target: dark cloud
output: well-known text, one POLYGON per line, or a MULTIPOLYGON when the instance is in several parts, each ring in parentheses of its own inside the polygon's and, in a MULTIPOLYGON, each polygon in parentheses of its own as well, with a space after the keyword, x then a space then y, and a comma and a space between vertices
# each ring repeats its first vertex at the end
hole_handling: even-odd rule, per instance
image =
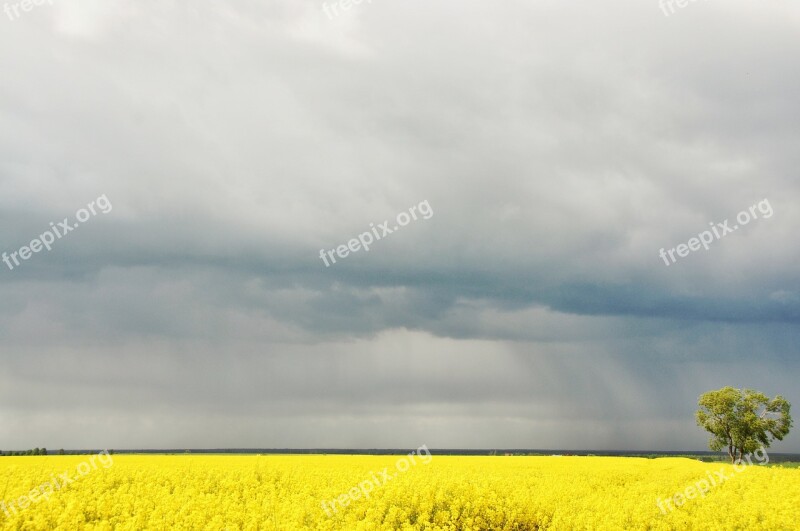
MULTIPOLYGON (((243 2, 234 7, 202 2, 106 4, 89 0, 40 7, 16 20, 0 20, 0 250, 15 251, 104 193, 113 207, 11 271, 0 263, 0 362, 0 447, 247 447, 380 446, 701 449, 706 439, 693 423, 694 402, 701 392, 728 384, 782 394, 797 405, 799 294, 797 245, 799 76, 794 72, 800 12, 794 4, 696 3, 665 18, 657 5, 624 0, 608 4, 372 2, 329 20, 318 1, 243 2), (766 199, 775 211, 667 267, 658 254, 766 199), (427 200, 434 216, 418 220, 327 268, 318 255, 427 200)), ((791 437, 779 449, 800 451, 791 437)))

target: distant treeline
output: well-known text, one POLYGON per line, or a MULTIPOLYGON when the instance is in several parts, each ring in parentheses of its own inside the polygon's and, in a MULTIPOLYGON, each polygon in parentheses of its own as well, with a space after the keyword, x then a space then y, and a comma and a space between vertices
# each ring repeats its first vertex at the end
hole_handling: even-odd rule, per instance
MULTIPOLYGON (((706 451, 596 451, 512 449, 500 450, 450 449, 430 449, 431 455, 477 456, 603 456, 648 458, 669 457, 685 457, 707 462, 715 462, 728 459, 723 453, 706 451)), ((109 454, 193 454, 292 455, 405 455, 415 450, 413 449, 251 449, 139 449, 109 450, 109 454)), ((31 450, 21 451, 0 451, 0 456, 63 455, 87 455, 97 453, 101 450, 67 450, 61 449, 55 452, 49 452, 44 448, 36 448, 31 450)), ((769 453, 771 463, 800 462, 800 454, 780 453, 769 453)))
MULTIPOLYGON (((474 456, 602 456, 652 458, 667 457, 685 457, 707 462, 714 462, 727 459, 726 455, 720 452, 702 451, 634 451, 590 450, 497 449, 430 449, 431 455, 474 456)), ((192 454, 291 455, 407 455, 415 449, 304 449, 270 448, 266 449, 252 448, 228 448, 226 449, 124 449, 116 450, 116 454, 192 454)), ((800 462, 800 454, 780 453, 769 453, 770 462, 800 462)), ((98 453, 95 451, 78 450, 66 452, 70 454, 98 453)))
MULTIPOLYGON (((74 450, 66 451, 61 449, 53 453, 48 453, 47 448, 35 448, 30 450, 18 451, 0 451, 0 456, 33 456, 56 455, 87 455, 95 452, 80 450, 74 450)), ((113 454, 115 450, 109 450, 109 454, 113 454)))
MULTIPOLYGON (((42 455, 48 455, 47 448, 36 448, 23 451, 0 451, 0 456, 29 456, 33 455, 37 456, 42 455)), ((63 450, 60 451, 63 452, 63 450)))

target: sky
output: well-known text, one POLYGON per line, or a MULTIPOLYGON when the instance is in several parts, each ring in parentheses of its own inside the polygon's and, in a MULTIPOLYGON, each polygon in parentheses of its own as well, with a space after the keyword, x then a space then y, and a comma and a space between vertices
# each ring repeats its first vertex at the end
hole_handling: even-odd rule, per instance
MULTIPOLYGON (((638 0, 601 2, 364 0, 361 4, 298 0, 256 2, 47 0, 26 10, 12 0, 0 17, 0 253, 0 386, 0 448, 452 448, 513 448, 623 450, 704 450, 709 437, 693 421, 699 394, 728 385, 756 389, 800 405, 800 288, 798 236, 800 195, 799 5, 795 0, 690 2, 685 7, 638 0)), ((800 436, 792 432, 771 451, 800 453, 800 436)))

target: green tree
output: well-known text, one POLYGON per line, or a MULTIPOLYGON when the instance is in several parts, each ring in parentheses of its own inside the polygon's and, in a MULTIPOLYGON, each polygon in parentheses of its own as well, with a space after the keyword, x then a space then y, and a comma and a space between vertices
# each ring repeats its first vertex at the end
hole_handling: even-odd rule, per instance
POLYGON ((729 386, 702 394, 697 402, 700 408, 696 413, 697 424, 712 434, 709 443, 710 450, 719 451, 726 449, 732 463, 742 459, 746 453, 753 453, 761 447, 768 448, 773 440, 782 440, 788 434, 792 424, 789 402, 779 395, 771 399, 762 393, 749 389, 740 390, 729 386))

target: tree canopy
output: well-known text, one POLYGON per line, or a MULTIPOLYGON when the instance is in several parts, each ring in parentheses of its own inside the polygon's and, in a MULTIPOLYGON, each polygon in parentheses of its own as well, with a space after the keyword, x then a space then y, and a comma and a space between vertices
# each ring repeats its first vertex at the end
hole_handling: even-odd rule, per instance
POLYGON ((712 434, 709 443, 710 450, 719 451, 726 449, 732 462, 740 461, 745 454, 752 453, 762 447, 768 448, 773 440, 782 440, 788 434, 792 424, 789 402, 780 395, 770 399, 762 393, 749 389, 740 390, 729 386, 702 394, 697 402, 700 407, 696 414, 697 424, 712 434))

